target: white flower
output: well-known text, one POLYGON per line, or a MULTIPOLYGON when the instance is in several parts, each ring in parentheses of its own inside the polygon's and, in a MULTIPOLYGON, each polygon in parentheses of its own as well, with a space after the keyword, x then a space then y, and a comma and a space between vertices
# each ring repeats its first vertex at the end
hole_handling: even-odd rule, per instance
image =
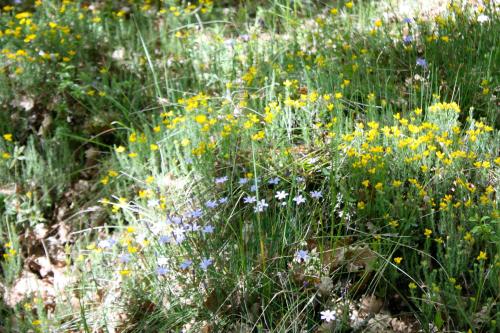
POLYGON ((327 322, 335 321, 337 318, 336 319, 336 314, 334 311, 330 310, 325 310, 320 313, 321 315, 321 320, 323 320, 327 322))
POLYGON ((284 191, 277 191, 276 195, 275 196, 278 200, 282 200, 286 198, 288 195, 289 194, 284 191))
POLYGON ((481 23, 481 24, 486 22, 489 21, 489 17, 486 15, 482 14, 478 16, 477 19, 478 22, 481 23))
POLYGON ((155 199, 150 199, 149 201, 148 199, 147 206, 150 208, 159 206, 160 202, 159 200, 155 199))
POLYGON ((257 212, 262 212, 269 206, 263 198, 262 200, 258 201, 255 207, 254 206, 254 211, 257 212))
POLYGON ((294 196, 293 201, 295 201, 297 205, 299 205, 307 201, 306 200, 302 195, 301 195, 299 195, 295 197, 294 196))

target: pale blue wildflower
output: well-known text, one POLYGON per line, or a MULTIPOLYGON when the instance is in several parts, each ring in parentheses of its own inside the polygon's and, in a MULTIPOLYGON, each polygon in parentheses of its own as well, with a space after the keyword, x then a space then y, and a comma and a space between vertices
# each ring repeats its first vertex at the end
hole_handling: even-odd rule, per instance
POLYGON ((322 192, 320 191, 311 191, 310 194, 312 198, 317 199, 322 198, 322 192))
POLYGON ((168 243, 170 243, 172 239, 171 238, 170 236, 166 235, 161 235, 159 239, 159 243, 162 245, 168 243))
POLYGON ((257 200, 255 196, 248 196, 244 198, 243 201, 243 202, 247 204, 251 203, 255 203, 257 200))
POLYGON ((206 225, 203 229, 202 232, 206 234, 211 233, 215 232, 214 231, 214 227, 210 225, 206 225))
POLYGON ((413 42, 413 37, 410 35, 405 36, 403 37, 403 41, 405 44, 409 44, 413 42))
POLYGON ((204 258, 199 265, 202 270, 207 271, 208 267, 213 264, 213 259, 209 258, 204 258))
POLYGON ((217 184, 221 184, 227 181, 228 179, 228 177, 226 176, 222 176, 224 177, 219 177, 215 179, 215 183, 217 184))
POLYGON ((217 201, 213 200, 210 200, 205 203, 207 204, 205 204, 207 208, 216 208, 218 205, 217 201))
POLYGON ((297 195, 299 196, 295 196, 293 199, 297 205, 299 205, 306 202, 306 199, 301 195, 297 195))
POLYGON ((179 267, 180 267, 181 270, 185 270, 189 268, 192 264, 192 261, 188 259, 186 260, 185 260, 181 263, 179 267))
POLYGON ((278 185, 280 181, 280 178, 278 177, 273 178, 269 179, 268 184, 271 185, 278 185))
POLYGON ((417 58, 416 63, 416 65, 421 67, 423 68, 427 68, 428 65, 426 60, 423 58, 417 58))
POLYGON ((170 270, 166 267, 162 266, 158 266, 156 270, 157 275, 161 276, 166 275, 169 271, 170 270))
POLYGON ((197 209, 197 210, 192 211, 190 214, 192 218, 198 218, 202 216, 203 214, 202 210, 201 209, 197 209))
POLYGON ((121 254, 118 259, 119 259, 120 263, 124 263, 124 264, 129 262, 131 259, 131 255, 127 253, 123 253, 125 254, 121 254))
POLYGON ((310 257, 307 250, 298 250, 295 254, 295 261, 299 262, 299 263, 307 261, 310 257))

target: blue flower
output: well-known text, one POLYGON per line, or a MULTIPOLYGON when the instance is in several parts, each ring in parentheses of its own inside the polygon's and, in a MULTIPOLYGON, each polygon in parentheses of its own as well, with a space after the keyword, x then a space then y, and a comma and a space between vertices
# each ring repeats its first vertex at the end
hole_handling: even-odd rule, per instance
POLYGON ((410 35, 405 36, 403 37, 403 41, 405 44, 409 44, 413 42, 413 37, 410 35))
POLYGON ((218 205, 217 201, 213 200, 208 200, 210 201, 207 201, 205 205, 206 205, 207 208, 214 208, 218 206, 218 205))
POLYGON ((201 226, 199 225, 195 222, 191 225, 189 225, 187 226, 188 230, 195 232, 201 229, 201 226))
POLYGON ((227 176, 223 176, 223 177, 216 178, 215 181, 216 184, 221 184, 227 181, 228 179, 228 177, 227 176))
POLYGON ((295 260, 300 263, 300 262, 304 262, 308 260, 310 257, 307 250, 298 250, 295 254, 295 260))
POLYGON ((245 178, 240 178, 239 180, 239 184, 242 185, 246 184, 247 182, 248 184, 249 179, 245 178))
POLYGON ((312 198, 317 199, 322 198, 322 192, 320 191, 311 191, 310 194, 312 198))
POLYGON ((179 269, 185 270, 189 268, 192 264, 192 261, 188 259, 186 260, 185 260, 181 263, 179 267, 181 268, 179 269))
POLYGON ((171 241, 171 237, 167 235, 161 235, 159 239, 159 243, 162 245, 170 242, 171 241))
POLYGON ((112 238, 107 238, 109 239, 102 240, 98 243, 98 247, 104 249, 108 249, 112 247, 116 242, 117 241, 112 238))
POLYGON ((162 276, 167 274, 169 271, 170 270, 166 267, 162 266, 158 266, 156 270, 157 275, 158 275, 162 276))
POLYGON ((227 197, 223 197, 219 199, 219 203, 222 204, 226 203, 228 202, 228 198, 227 197))
POLYGON ((213 233, 214 231, 214 227, 210 225, 206 225, 203 229, 202 232, 207 234, 208 233, 213 233))
POLYGON ((423 58, 417 58, 416 63, 417 66, 420 66, 424 68, 427 68, 428 65, 426 60, 423 58))
POLYGON ((293 201, 295 201, 297 205, 299 205, 307 201, 306 200, 302 195, 301 195, 299 195, 295 197, 294 196, 293 201))
POLYGON ((243 202, 247 204, 256 202, 257 200, 255 196, 248 196, 244 198, 243 201, 243 202))
POLYGON ((167 217, 166 222, 167 226, 168 225, 173 223, 178 224, 182 223, 182 218, 177 216, 173 216, 171 217, 167 217))
POLYGON ((278 177, 273 178, 269 179, 268 184, 271 185, 278 185, 280 181, 280 178, 278 177))
POLYGON ((131 259, 131 258, 130 254, 121 254, 118 259, 122 263, 128 263, 131 259))
POLYGON ((413 23, 412 22, 412 19, 407 17, 403 19, 403 22, 409 24, 413 23))
POLYGON ((200 265, 199 265, 202 270, 207 271, 208 267, 213 264, 213 259, 209 258, 204 258, 200 263, 200 265))
POLYGON ((192 218, 198 218, 202 216, 203 214, 202 210, 201 209, 197 209, 197 210, 192 211, 190 214, 192 218))

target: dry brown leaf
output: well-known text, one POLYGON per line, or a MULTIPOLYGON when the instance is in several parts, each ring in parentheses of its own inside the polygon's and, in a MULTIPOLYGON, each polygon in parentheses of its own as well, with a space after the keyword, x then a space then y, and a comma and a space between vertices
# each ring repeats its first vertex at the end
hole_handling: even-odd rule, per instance
POLYGON ((410 327, 404 322, 400 320, 397 318, 393 318, 390 322, 391 326, 395 333, 396 332, 401 333, 408 332, 410 331, 410 327))
POLYGON ((318 286, 318 291, 321 296, 328 296, 333 289, 333 282, 331 278, 327 276, 323 276, 325 277, 322 277, 318 286))
POLYGON ((348 270, 351 272, 355 272, 360 270, 364 268, 364 270, 371 271, 373 268, 373 264, 376 260, 377 256, 366 244, 365 246, 349 246, 345 254, 345 260, 348 264, 348 270))
POLYGON ((381 309, 383 305, 383 301, 375 296, 373 295, 369 295, 371 296, 366 296, 361 299, 360 310, 362 313, 367 314, 374 314, 378 313, 381 309))

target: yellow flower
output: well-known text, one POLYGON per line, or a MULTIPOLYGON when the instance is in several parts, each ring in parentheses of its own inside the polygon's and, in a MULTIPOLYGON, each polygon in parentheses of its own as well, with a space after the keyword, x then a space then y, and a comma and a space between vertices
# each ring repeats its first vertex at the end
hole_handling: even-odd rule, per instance
POLYGON ((125 276, 129 276, 131 273, 131 271, 127 269, 122 269, 124 270, 120 270, 120 275, 125 276))
POLYGON ((377 19, 374 23, 376 27, 381 27, 382 25, 382 21, 381 19, 377 19))
POLYGON ((202 124, 206 123, 207 119, 206 115, 200 114, 195 117, 195 121, 200 124, 202 124))
POLYGON ((125 151, 127 149, 123 146, 119 146, 115 148, 115 150, 117 153, 121 153, 125 151))
POLYGON ((395 220, 393 220, 389 222, 389 224, 390 226, 395 228, 399 226, 399 223, 395 220))
POLYGON ((426 228, 424 232, 424 234, 428 239, 432 234, 433 233, 432 230, 426 228))
POLYGON ((9 153, 5 152, 2 153, 2 158, 5 159, 9 159, 11 156, 9 153))
POLYGON ((334 94, 335 98, 335 99, 339 100, 340 99, 343 97, 342 93, 338 92, 334 94))
POLYGON ((265 136, 265 135, 264 131, 260 131, 256 133, 257 134, 252 135, 252 140, 257 141, 258 141, 262 140, 265 136))
POLYGON ((151 151, 157 151, 159 148, 160 147, 156 144, 151 144, 150 147, 151 151))
POLYGON ((396 257, 393 259, 396 264, 398 265, 402 262, 403 258, 401 257, 396 257))
POLYGON ((365 209, 365 205, 366 206, 364 202, 362 201, 358 202, 357 205, 358 209, 362 210, 365 209))
POLYGON ((32 16, 32 13, 28 12, 22 12, 17 14, 16 13, 15 18, 21 20, 19 19, 23 19, 28 18, 32 16))
POLYGON ((10 141, 10 143, 13 139, 12 140, 13 136, 13 135, 9 133, 5 134, 4 133, 3 137, 6 141, 10 141))
POLYGON ((353 7, 353 3, 351 0, 349 3, 348 1, 345 5, 345 7, 351 9, 353 7))
POLYGON ((414 283, 413 282, 409 283, 408 287, 411 289, 416 289, 417 287, 418 286, 414 283))
POLYGON ((487 253, 483 251, 480 251, 479 255, 477 256, 477 260, 480 261, 488 260, 487 259, 487 253))
POLYGON ((117 177, 119 175, 118 172, 117 172, 114 170, 109 170, 108 173, 109 176, 112 177, 117 177))

